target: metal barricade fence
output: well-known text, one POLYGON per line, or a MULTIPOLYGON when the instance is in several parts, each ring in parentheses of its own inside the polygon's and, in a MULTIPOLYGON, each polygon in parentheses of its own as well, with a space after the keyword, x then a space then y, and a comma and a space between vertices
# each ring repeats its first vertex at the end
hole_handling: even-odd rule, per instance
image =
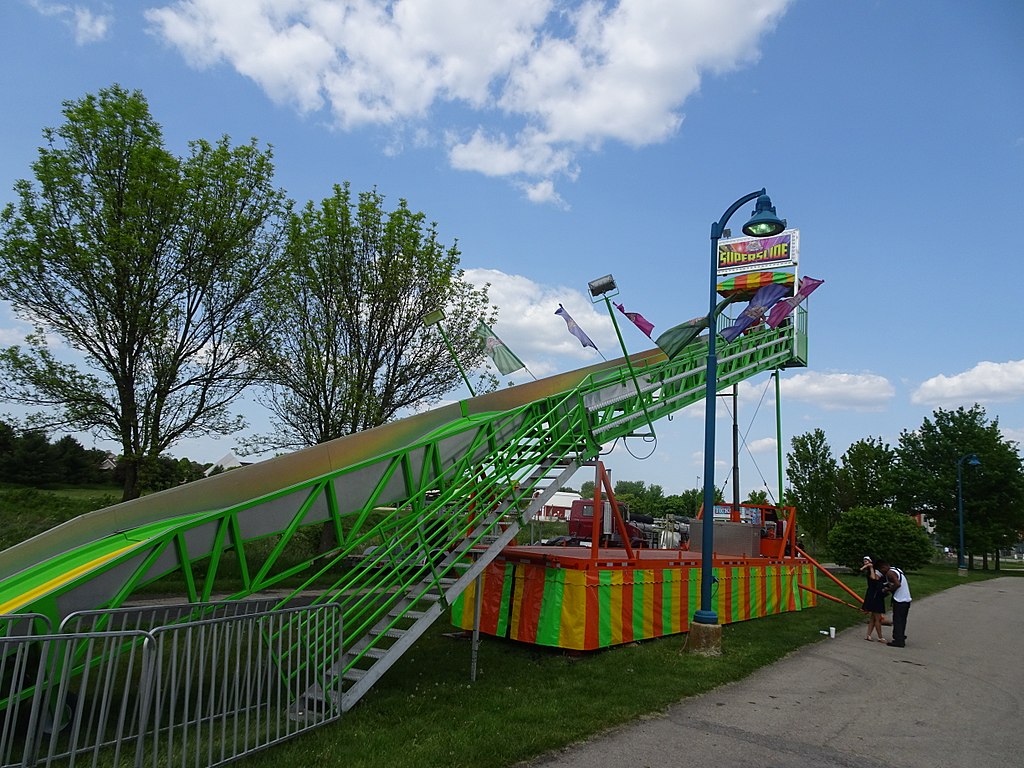
POLYGON ((0 637, 24 636, 34 634, 41 630, 43 634, 52 632, 52 625, 49 618, 42 614, 34 613, 26 613, 22 614, 0 614, 0 637))
POLYGON ((278 611, 222 608, 222 616, 158 627, 0 637, 0 768, 44 766, 176 766, 202 768, 217 766, 340 718, 341 681, 329 673, 341 650, 340 611, 336 604, 278 611))
POLYGON ((148 631, 154 628, 190 621, 237 616, 272 611, 279 601, 275 598, 256 598, 245 600, 200 602, 190 603, 163 603, 155 602, 113 609, 82 610, 69 614, 60 624, 59 632, 80 632, 142 630, 148 631))
POLYGON ((56 634, 0 638, 0 704, 3 708, 0 735, 0 766, 25 766, 122 765, 125 754, 130 761, 134 755, 134 739, 139 732, 140 684, 151 665, 147 660, 146 633, 137 632, 56 634))
POLYGON ((153 766, 174 765, 202 767, 219 765, 340 718, 341 678, 331 674, 332 665, 340 658, 342 641, 339 606, 333 604, 202 620, 153 629, 155 671, 148 729, 139 764, 153 766))

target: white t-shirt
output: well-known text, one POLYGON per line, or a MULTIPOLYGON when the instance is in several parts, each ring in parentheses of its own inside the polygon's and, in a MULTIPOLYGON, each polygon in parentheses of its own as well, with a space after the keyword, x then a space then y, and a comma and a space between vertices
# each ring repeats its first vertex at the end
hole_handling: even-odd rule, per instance
POLYGON ((899 577, 899 586, 892 593, 892 599, 896 602, 911 602, 912 600, 908 582, 903 572, 899 568, 891 567, 891 570, 895 571, 899 577))

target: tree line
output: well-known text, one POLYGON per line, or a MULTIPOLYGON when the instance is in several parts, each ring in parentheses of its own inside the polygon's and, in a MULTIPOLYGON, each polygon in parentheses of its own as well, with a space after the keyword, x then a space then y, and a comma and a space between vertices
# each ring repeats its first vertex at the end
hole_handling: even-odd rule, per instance
POLYGON ((326 200, 298 206, 274 182, 273 154, 254 139, 236 146, 228 137, 192 141, 182 158, 169 151, 143 94, 116 85, 63 104, 63 124, 43 131, 44 143, 31 167, 32 177, 14 183, 15 200, 0 212, 0 295, 33 330, 23 344, 0 349, 0 400, 35 409, 21 426, 45 431, 88 431, 118 444, 123 458, 123 500, 139 496, 167 449, 184 438, 235 434, 247 425, 231 408, 248 392, 272 412, 273 432, 250 441, 249 448, 298 448, 385 423, 413 404, 434 401, 458 386, 461 376, 440 335, 423 328, 422 317, 437 308, 446 312, 445 328, 462 369, 478 369, 484 353, 471 334, 479 319, 495 320, 485 286, 476 287, 463 280, 457 244, 442 244, 436 226, 402 200, 389 212, 376 189, 354 195, 347 183, 337 183, 326 200))
MULTIPOLYGON (((658 484, 647 485, 645 481, 616 480, 612 486, 617 500, 626 503, 631 513, 660 517, 672 515, 678 518, 692 518, 696 517, 703 502, 703 488, 684 489, 681 493, 666 495, 662 486, 658 484)), ((742 503, 767 505, 771 503, 766 492, 762 490, 750 492, 742 503)), ((581 484, 580 495, 585 498, 592 498, 594 493, 594 481, 586 481, 581 484)), ((726 504, 723 489, 715 487, 715 504, 726 504)))
POLYGON ((1004 438, 997 420, 990 420, 981 404, 968 408, 938 409, 915 430, 902 430, 895 448, 878 438, 865 438, 850 445, 837 462, 822 428, 794 437, 787 458, 787 503, 797 506, 799 523, 811 547, 849 565, 858 565, 869 546, 879 550, 897 550, 907 567, 931 554, 930 544, 923 550, 893 516, 910 521, 914 515, 934 522, 937 543, 957 550, 960 531, 960 501, 963 506, 964 555, 981 555, 987 568, 988 556, 1013 547, 1024 538, 1024 466, 1017 442, 1004 438))
MULTIPOLYGON (((72 436, 64 436, 52 442, 44 431, 31 429, 21 430, 0 420, 0 479, 6 484, 36 488, 59 486, 97 486, 123 482, 126 469, 123 457, 114 457, 103 450, 86 448, 72 436)), ((211 463, 202 464, 186 458, 177 459, 164 455, 142 461, 139 469, 139 485, 144 492, 157 491, 202 478, 211 463)))

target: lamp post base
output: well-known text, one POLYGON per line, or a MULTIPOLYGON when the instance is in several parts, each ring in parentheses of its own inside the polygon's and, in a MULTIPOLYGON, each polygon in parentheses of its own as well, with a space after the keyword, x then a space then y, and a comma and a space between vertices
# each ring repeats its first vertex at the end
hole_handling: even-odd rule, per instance
POLYGON ((958 576, 962 577, 966 577, 968 574, 968 569, 965 567, 958 567, 958 576))
POLYGON ((722 634, 722 625, 691 622, 689 628, 685 652, 705 656, 720 656, 722 652, 721 646, 722 634))

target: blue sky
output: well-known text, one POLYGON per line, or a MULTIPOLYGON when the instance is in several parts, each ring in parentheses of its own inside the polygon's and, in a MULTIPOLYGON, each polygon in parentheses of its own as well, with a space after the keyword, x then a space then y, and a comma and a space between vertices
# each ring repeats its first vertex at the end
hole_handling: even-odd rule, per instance
MULTIPOLYGON (((469 279, 489 283, 500 312, 495 331, 539 375, 568 370, 599 359, 569 336, 554 311, 561 302, 610 358, 617 346, 607 313, 589 303, 587 281, 610 272, 616 276, 626 308, 642 312, 660 331, 707 310, 710 224, 736 199, 763 186, 801 237, 801 273, 826 280, 811 299, 810 367, 782 375, 783 441, 820 426, 838 457, 859 438, 880 437, 891 444, 937 409, 982 403, 1008 439, 1024 441, 1024 344, 1020 342, 1019 293, 1024 277, 1018 230, 1024 221, 1024 5, 1016 0, 688 0, 622 0, 618 3, 539 0, 178 0, 5 0, 0 6, 3 118, 0 122, 0 203, 10 202, 15 179, 28 178, 43 128, 61 123, 60 104, 116 83, 143 91, 172 151, 183 153, 190 138, 255 138, 274 147, 278 182, 298 203, 327 197, 333 184, 348 180, 356 191, 375 187, 394 205, 402 198, 437 222, 444 242, 458 241, 469 279)), ((658 425, 658 448, 646 461, 633 460, 618 446, 607 459, 616 478, 659 483, 670 494, 695 486, 702 471, 703 413, 699 404, 658 425)), ((774 390, 765 374, 741 387, 742 489, 776 488, 774 390)), ((236 443, 229 439, 182 442, 172 453, 214 462, 236 443)), ((730 417, 720 404, 717 484, 725 482, 731 466, 730 417)), ((19 343, 26 327, 0 304, 0 344, 19 343)), ((651 347, 638 330, 623 327, 630 352, 651 347)), ((255 428, 266 428, 266 413, 243 405, 255 428)), ((745 206, 730 222, 737 231, 749 210, 745 206)))

